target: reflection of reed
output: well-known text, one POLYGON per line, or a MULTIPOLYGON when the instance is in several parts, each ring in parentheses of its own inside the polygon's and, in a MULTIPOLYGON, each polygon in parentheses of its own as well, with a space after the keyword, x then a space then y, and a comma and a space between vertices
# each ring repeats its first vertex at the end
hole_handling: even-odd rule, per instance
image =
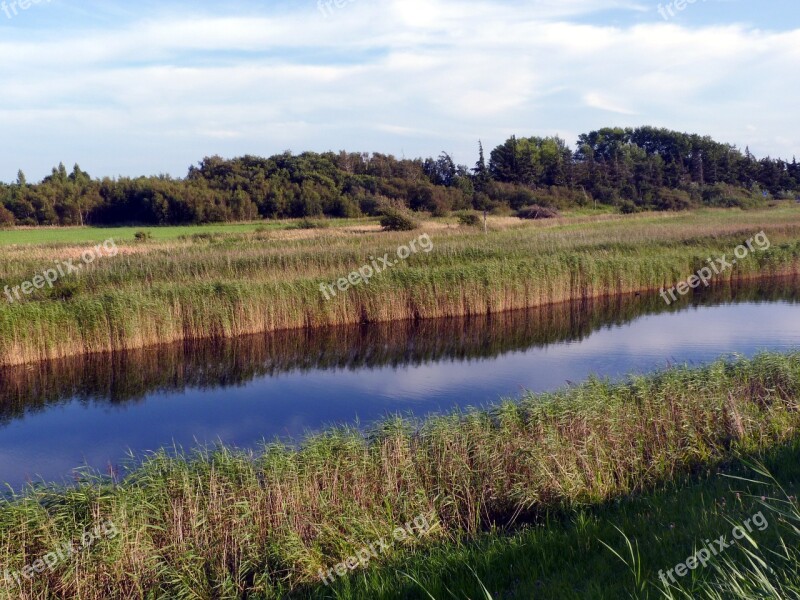
MULTIPOLYGON (((573 302, 480 317, 398 322, 369 325, 290 331, 222 340, 169 345, 120 353, 88 355, 25 366, 0 369, 0 420, 9 420, 29 411, 75 398, 119 403, 134 401, 156 391, 180 391, 188 387, 209 388, 242 384, 257 377, 296 370, 327 369, 349 369, 410 365, 443 360, 459 360, 494 357, 505 353, 567 340, 579 340, 601 327, 626 323, 641 315, 678 310, 688 302, 668 308, 657 295, 638 296, 626 295, 573 302)), ((777 279, 717 288, 696 300, 701 304, 735 301, 761 301, 796 300, 798 295, 795 279, 777 279)))

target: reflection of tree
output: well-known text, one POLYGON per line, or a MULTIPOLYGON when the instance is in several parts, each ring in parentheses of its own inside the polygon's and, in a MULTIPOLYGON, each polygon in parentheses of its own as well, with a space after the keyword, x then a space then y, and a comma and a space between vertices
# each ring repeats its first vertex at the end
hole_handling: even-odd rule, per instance
MULTIPOLYGON (((155 392, 180 391, 188 387, 205 388, 224 387, 243 384, 257 377, 296 370, 327 369, 352 369, 412 365, 428 362, 485 358, 566 340, 580 340, 601 327, 622 324, 645 314, 679 310, 689 302, 667 308, 658 295, 637 296, 630 295, 567 303, 477 318, 395 323, 281 332, 221 341, 211 341, 177 344, 120 353, 92 355, 0 370, 0 421, 8 421, 30 411, 77 398, 84 402, 131 403, 155 392)), ((797 300, 797 287, 792 279, 720 287, 696 299, 697 304, 743 301, 797 300)))

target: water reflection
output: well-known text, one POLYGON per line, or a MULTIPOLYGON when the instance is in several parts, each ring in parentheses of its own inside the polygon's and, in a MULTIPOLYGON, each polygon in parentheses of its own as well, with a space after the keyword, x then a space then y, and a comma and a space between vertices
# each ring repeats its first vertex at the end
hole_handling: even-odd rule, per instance
POLYGON ((750 354, 762 348, 786 349, 800 341, 800 311, 796 281, 774 280, 766 283, 720 288, 668 309, 657 295, 614 297, 479 318, 400 323, 279 333, 224 341, 173 345, 133 352, 92 356, 0 370, 0 479, 16 485, 35 474, 58 480, 82 462, 99 468, 122 459, 128 447, 139 453, 175 442, 185 446, 217 440, 246 447, 276 435, 298 436, 333 422, 373 421, 390 412, 412 411, 416 414, 490 402, 502 396, 518 395, 522 389, 549 390, 595 373, 615 377, 631 371, 646 371, 674 361, 705 361, 727 352, 750 354))

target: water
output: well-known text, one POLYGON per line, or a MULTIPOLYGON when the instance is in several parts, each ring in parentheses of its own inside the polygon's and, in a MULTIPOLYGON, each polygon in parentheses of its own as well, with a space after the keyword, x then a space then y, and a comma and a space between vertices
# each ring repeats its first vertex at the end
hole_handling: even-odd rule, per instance
POLYGON ((800 295, 794 282, 776 281, 757 287, 717 290, 668 309, 657 296, 631 296, 555 306, 491 317, 327 329, 317 332, 286 332, 215 343, 181 344, 116 355, 99 355, 0 371, 0 480, 16 487, 29 480, 68 481, 74 468, 84 464, 103 471, 123 460, 130 449, 138 458, 157 448, 175 445, 186 448, 218 441, 241 447, 256 447, 264 438, 295 438, 334 423, 367 425, 391 413, 419 415, 491 403, 502 397, 519 397, 525 390, 550 391, 586 379, 590 374, 618 378, 633 372, 643 373, 678 363, 703 364, 731 352, 749 356, 761 350, 789 350, 800 344, 800 295))

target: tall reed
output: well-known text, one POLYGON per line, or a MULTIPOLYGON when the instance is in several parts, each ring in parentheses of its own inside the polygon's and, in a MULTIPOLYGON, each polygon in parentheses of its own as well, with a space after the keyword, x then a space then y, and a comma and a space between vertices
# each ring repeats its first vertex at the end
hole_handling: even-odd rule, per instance
MULTIPOLYGON (((120 255, 101 259, 91 267, 17 303, 0 302, 0 365, 23 364, 84 353, 132 349, 187 339, 220 338, 278 330, 355 323, 489 314, 571 300, 670 287, 697 271, 709 257, 730 256, 736 246, 763 229, 773 243, 768 252, 755 253, 715 279, 717 284, 754 278, 797 274, 800 269, 800 216, 784 209, 770 212, 705 212, 680 216, 651 216, 628 219, 567 220, 551 225, 530 224, 484 233, 429 226, 435 250, 417 255, 326 302, 319 285, 332 282, 410 241, 418 233, 355 233, 330 230, 316 231, 303 238, 287 238, 273 232, 147 244, 120 244, 120 255)), ((67 246, 35 246, 4 249, 0 262, 0 287, 18 285, 62 257, 77 256, 82 248, 67 246)))

